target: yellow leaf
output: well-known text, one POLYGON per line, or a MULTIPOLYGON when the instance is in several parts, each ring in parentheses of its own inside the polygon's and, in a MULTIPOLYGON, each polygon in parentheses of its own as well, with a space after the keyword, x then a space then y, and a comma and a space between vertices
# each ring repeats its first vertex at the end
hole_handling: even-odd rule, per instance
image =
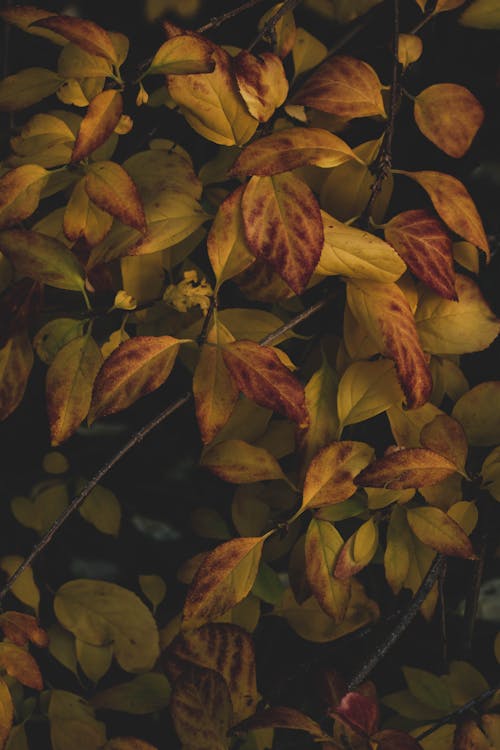
POLYGON ((78 746, 82 750, 100 750, 106 741, 106 729, 104 723, 96 720, 93 709, 84 699, 77 695, 66 691, 58 690, 51 690, 48 714, 50 725, 50 735, 53 750, 69 750, 78 746))
POLYGON ((167 589, 165 582, 159 575, 153 574, 149 575, 139 575, 139 584, 143 593, 153 606, 153 612, 159 604, 164 600, 167 589))
POLYGON ((124 162, 123 166, 138 188, 142 199, 147 208, 152 206, 160 197, 172 198, 179 193, 184 193, 198 200, 202 194, 203 186, 196 174, 189 154, 172 142, 166 140, 160 149, 159 139, 150 143, 150 150, 136 153, 124 162))
POLYGON ((125 256, 121 258, 120 264, 123 288, 123 292, 133 299, 139 305, 159 298, 161 292, 164 288, 165 280, 165 274, 164 259, 161 253, 154 253, 143 256, 125 256))
POLYGON ((300 441, 302 457, 302 472, 305 472, 312 458, 319 450, 332 442, 338 435, 339 422, 337 412, 337 398, 336 394, 338 383, 338 379, 335 372, 331 367, 323 352, 322 365, 311 377, 305 388, 306 409, 309 415, 310 424, 300 441))
MULTIPOLYGON (((274 52, 281 58, 286 57, 292 49, 295 42, 297 32, 293 12, 289 11, 282 16, 273 27, 272 31, 269 35, 263 37, 273 45, 274 52)), ((258 25, 259 31, 261 31, 266 23, 281 9, 284 3, 278 3, 269 9, 260 19, 258 25)))
POLYGON ((18 406, 23 398, 34 359, 31 343, 26 332, 22 332, 10 338, 0 350, 0 421, 5 420, 18 406))
POLYGON ((269 177, 252 177, 246 186, 242 201, 243 221, 247 243, 254 256, 264 259, 298 295, 305 290, 320 256, 324 238, 320 209, 314 196, 307 185, 289 173, 269 177))
POLYGON ((0 111, 12 112, 24 109, 38 102, 57 91, 64 81, 60 76, 52 71, 39 67, 32 67, 2 79, 0 83, 0 111))
POLYGON ((4 748, 10 734, 14 718, 14 708, 10 691, 4 680, 0 677, 0 748, 4 748))
POLYGON ((398 59, 405 70, 406 68, 421 57, 423 50, 423 44, 421 39, 415 34, 400 34, 398 38, 398 59))
POLYGON ((384 568, 387 581, 395 596, 400 592, 408 575, 410 563, 410 555, 412 550, 411 533, 406 517, 405 511, 398 505, 394 505, 392 509, 387 530, 387 538, 386 547, 384 555, 384 568))
POLYGON ((258 536, 262 534, 268 523, 270 516, 270 509, 268 504, 259 497, 258 490, 253 492, 255 486, 247 486, 243 488, 249 491, 245 494, 237 490, 234 495, 231 507, 231 517, 235 528, 240 536, 258 536))
POLYGON ((484 120, 484 109, 477 99, 467 88, 458 84, 436 84, 425 89, 416 97, 414 105, 414 115, 417 126, 424 135, 439 148, 452 157, 459 158, 465 155, 484 120))
POLYGON ((33 164, 18 167, 7 172, 0 179, 0 227, 6 227, 19 222, 31 216, 38 207, 41 191, 46 185, 49 173, 43 167, 33 164))
POLYGON ((220 205, 207 237, 207 249, 210 262, 217 281, 216 290, 220 288, 223 282, 233 277, 244 270, 253 263, 254 257, 248 247, 244 232, 241 209, 241 200, 245 187, 240 186, 230 194, 220 205))
POLYGON ((14 497, 11 501, 11 510, 17 521, 27 527, 36 531, 41 535, 45 533, 52 525, 57 518, 63 513, 67 506, 69 501, 67 488, 63 483, 49 483, 48 485, 44 485, 35 495, 33 499, 21 496, 14 497))
POLYGON ((137 189, 133 181, 128 174, 120 165, 110 161, 100 161, 90 166, 86 177, 85 188, 89 196, 97 206, 117 218, 124 224, 131 226, 142 232, 146 232, 146 220, 142 203, 137 189))
POLYGON ((200 464, 225 481, 237 484, 276 479, 285 479, 283 472, 275 458, 266 449, 251 445, 241 440, 228 440, 219 443, 209 448, 203 453, 200 464))
POLYGON ((468 450, 467 439, 464 430, 459 422, 445 414, 437 416, 423 427, 420 436, 420 441, 422 446, 444 456, 454 463, 457 468, 461 473, 465 473, 465 465, 468 450))
POLYGON ((378 532, 378 528, 373 519, 371 518, 362 524, 352 536, 346 541, 337 558, 334 573, 335 578, 345 581, 362 570, 371 561, 377 550, 379 537, 378 532))
POLYGON ((102 533, 109 534, 116 537, 119 533, 121 518, 121 509, 120 504, 113 492, 105 487, 98 485, 91 492, 79 509, 80 516, 93 525, 96 529, 102 533))
POLYGON ((56 33, 90 53, 99 56, 106 58, 116 64, 120 64, 119 57, 109 34, 103 29, 95 23, 89 20, 63 15, 52 15, 49 17, 32 22, 34 27, 48 29, 56 33))
POLYGON ((447 513, 465 532, 469 536, 471 535, 477 524, 479 516, 476 504, 471 501, 459 501, 452 504, 447 511, 447 513))
POLYGON ((376 487, 382 487, 390 489, 399 489, 416 488, 430 486, 437 483, 456 471, 455 465, 445 457, 428 449, 422 448, 410 448, 406 449, 397 449, 387 454, 382 458, 377 460, 355 478, 355 484, 359 486, 376 487))
POLYGON ((456 402, 452 415, 462 426, 469 443, 474 446, 493 446, 500 443, 500 381, 492 381, 479 384, 466 393, 456 402))
MULTIPOLYGON (((113 68, 110 60, 87 51, 72 43, 68 43, 62 49, 58 59, 58 71, 59 75, 66 79, 75 79, 81 84, 83 79, 94 78, 92 79, 101 78, 103 82, 106 77, 112 76, 113 72, 113 68)), ((88 105, 87 100, 83 106, 88 105)))
POLYGON ((47 410, 49 421, 52 445, 58 445, 68 439, 76 430, 87 415, 90 407, 93 385, 98 372, 102 364, 102 358, 100 350, 92 336, 86 335, 73 339, 62 347, 57 353, 47 372, 46 389, 47 410))
POLYGON ((112 662, 113 654, 113 648, 111 644, 107 644, 100 646, 91 645, 77 638, 75 644, 77 661, 86 677, 94 683, 97 683, 108 672, 112 662))
MULTIPOLYGON (((257 342, 276 331, 279 327, 283 325, 283 320, 271 313, 264 310, 245 308, 227 308, 217 313, 218 319, 228 330, 236 340, 244 339, 257 342)), ((290 337, 293 336, 293 332, 287 332, 281 337, 275 339, 274 343, 278 344, 290 337)), ((281 358, 285 353, 274 346, 273 349, 281 358)), ((284 359, 281 360, 285 363, 284 359)))
POLYGON ((146 671, 154 665, 159 655, 159 644, 157 627, 149 610, 135 594, 120 586, 110 582, 79 579, 68 582, 61 587, 55 595, 54 608, 56 616, 61 625, 82 641, 95 646, 102 646, 112 642, 114 654, 118 663, 125 671, 133 673, 146 671))
POLYGON ((67 44, 67 40, 63 37, 47 29, 37 27, 32 25, 36 21, 54 14, 51 12, 31 6, 19 6, 7 7, 0 12, 0 16, 5 22, 13 25, 30 34, 46 38, 56 44, 63 45, 67 44))
POLYGON ((250 114, 260 122, 266 122, 271 118, 275 111, 286 99, 288 92, 288 81, 280 58, 272 53, 266 52, 261 53, 258 57, 242 49, 233 60, 233 68, 239 91, 245 103, 250 114))
POLYGON ((327 521, 319 520, 312 518, 307 531, 305 545, 305 559, 306 573, 311 590, 324 612, 328 615, 337 623, 342 622, 346 612, 349 600, 350 588, 349 584, 334 578, 333 571, 344 542, 334 525, 327 521))
POLYGON ((38 331, 33 340, 33 345, 37 354, 45 364, 50 365, 61 348, 72 340, 83 335, 84 325, 83 321, 69 318, 56 318, 46 324, 38 331))
POLYGON ((475 0, 461 15, 459 21, 462 25, 478 29, 493 30, 500 28, 500 8, 495 0, 475 0))
POLYGON ((118 711, 133 715, 141 715, 150 714, 163 709, 167 706, 170 698, 170 685, 165 675, 158 673, 148 673, 138 676, 127 682, 120 683, 98 693, 90 700, 94 709, 118 711))
POLYGON ((297 28, 295 43, 293 47, 292 52, 294 67, 294 78, 298 77, 303 73, 315 67, 321 63, 327 55, 327 47, 318 39, 303 28, 297 28))
POLYGON ((143 75, 155 74, 178 75, 209 73, 214 71, 215 63, 212 59, 212 44, 203 38, 188 34, 173 37, 164 43, 155 54, 149 68, 143 75))
POLYGON ((99 93, 90 103, 86 114, 81 123, 72 153, 71 162, 80 161, 94 152, 103 144, 113 132, 121 117, 123 109, 123 98, 119 91, 112 89, 99 93))
POLYGON ((496 500, 500 502, 500 447, 496 447, 486 458, 483 463, 481 471, 482 483, 482 488, 491 494, 496 500))
POLYGON ((372 447, 364 443, 352 441, 333 442, 319 451, 310 463, 305 479, 303 492, 302 505, 297 515, 307 508, 313 508, 338 503, 350 497, 356 490, 354 478, 372 459, 374 453, 372 447))
POLYGON ((455 403, 465 392, 469 390, 469 385, 465 376, 459 366, 450 360, 436 356, 432 356, 430 364, 433 381, 433 387, 432 402, 439 406, 446 394, 455 403))
POLYGON ((479 252, 477 248, 469 242, 465 241, 453 242, 453 255, 456 262, 468 270, 475 274, 478 274, 480 266, 479 252))
POLYGON ((78 675, 78 667, 76 657, 76 648, 74 636, 55 622, 49 629, 49 651, 52 657, 69 670, 76 676, 78 675))
POLYGON ((424 426, 438 415, 444 413, 430 402, 419 408, 411 410, 403 409, 402 404, 396 404, 392 406, 387 410, 387 414, 395 441, 399 446, 406 447, 416 447, 420 446, 420 435, 424 426))
POLYGON ((473 548, 469 539, 458 523, 440 509, 435 507, 419 507, 406 510, 408 523, 413 532, 424 544, 441 553, 446 555, 462 557, 468 559, 475 559, 473 548))
POLYGON ((182 340, 167 336, 137 336, 122 343, 105 361, 99 372, 95 381, 89 417, 89 422, 125 409, 138 399, 160 387, 168 377, 173 367, 182 340))
POLYGON ((268 176, 284 172, 307 165, 313 165, 326 168, 338 166, 351 159, 356 159, 356 155, 343 140, 326 130, 319 128, 310 128, 294 127, 279 131, 258 140, 247 146, 237 159, 229 173, 233 176, 242 176, 253 175, 268 176))
POLYGON ((415 319, 419 337, 423 347, 426 351, 437 354, 460 354, 484 350, 493 342, 500 330, 500 324, 484 299, 477 284, 466 276, 457 274, 456 283, 458 301, 449 301, 438 296, 431 290, 422 287, 415 319))
MULTIPOLYGON (((39 591, 35 583, 31 567, 29 566, 19 577, 13 585, 11 590, 14 596, 20 601, 30 607, 36 612, 38 612, 40 597, 39 591)), ((6 573, 10 578, 23 561, 22 557, 15 555, 4 556, 0 560, 0 569, 6 573)))
POLYGON ((254 712, 260 697, 257 691, 254 647, 252 639, 245 630, 232 624, 222 623, 210 623, 194 630, 189 630, 178 635, 168 651, 166 667, 170 679, 175 683, 179 676, 193 665, 216 671, 223 677, 229 688, 234 711, 233 722, 237 723, 249 717, 254 712))
POLYGON ((270 534, 258 537, 239 538, 223 543, 207 554, 200 566, 188 591, 183 612, 183 621, 186 628, 195 627, 220 616, 247 596, 251 589, 257 575, 264 541, 270 534))
POLYGON ((339 382, 337 396, 337 410, 339 421, 339 436, 345 426, 363 421, 384 412, 392 405, 401 401, 401 392, 394 369, 393 363, 389 360, 382 359, 371 362, 354 362, 344 372, 339 382))

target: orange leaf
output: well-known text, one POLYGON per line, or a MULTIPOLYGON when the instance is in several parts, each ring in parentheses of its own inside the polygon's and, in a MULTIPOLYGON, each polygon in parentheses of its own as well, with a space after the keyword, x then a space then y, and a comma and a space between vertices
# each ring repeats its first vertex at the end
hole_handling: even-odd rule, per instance
POLYGON ((44 168, 34 164, 27 164, 8 171, 0 179, 0 228, 6 227, 17 223, 31 216, 39 205, 40 194, 46 183, 50 173, 44 168))
POLYGON ((6 671, 8 675, 12 676, 22 684, 37 690, 43 690, 43 680, 38 666, 36 662, 29 652, 15 644, 4 641, 0 645, 0 666, 6 671))
POLYGON ((0 350, 0 421, 4 420, 16 409, 23 398, 29 376, 33 365, 34 357, 30 339, 24 330, 12 337, 0 350))
POLYGON ((308 426, 308 415, 305 404, 305 396, 303 387, 299 382, 282 363, 274 350, 251 341, 240 340, 223 347, 223 357, 226 365, 238 387, 245 395, 261 406, 272 409, 294 421, 302 428, 308 426))
POLYGON ((333 442, 319 451, 310 463, 305 479, 302 504, 302 510, 307 507, 312 508, 339 503, 349 498, 357 490, 353 479, 373 458, 374 452, 371 446, 364 443, 352 441, 333 442))
POLYGON ((248 246, 255 256, 268 262, 297 294, 301 294, 305 289, 319 260, 324 240, 323 225, 319 206, 315 197, 307 185, 290 173, 286 173, 268 177, 252 177, 245 190, 242 200, 243 221, 248 246))
POLYGON ((85 184, 85 188, 88 195, 97 206, 117 218, 124 224, 131 226, 142 232, 146 231, 146 219, 142 202, 139 193, 135 184, 124 168, 112 161, 100 161, 91 165, 88 171, 85 184))
POLYGON ((97 419, 123 410, 143 396, 152 392, 162 385, 168 377, 173 367, 182 340, 167 336, 137 336, 122 343, 105 361, 99 372, 95 381, 89 418, 90 423, 97 419))
POLYGON ((47 633, 40 627, 35 617, 22 613, 13 611, 9 611, 0 615, 0 627, 7 639, 19 646, 25 646, 30 641, 40 647, 46 647, 49 641, 47 633))
POLYGON ((240 93, 251 115, 261 122, 267 122, 274 113, 275 109, 285 101, 288 93, 288 83, 282 63, 279 57, 273 53, 263 52, 257 57, 243 49, 233 60, 233 68, 240 93))
POLYGON ((459 158, 465 155, 484 120, 484 111, 482 106, 476 98, 467 88, 455 84, 445 83, 431 86, 422 91, 415 99, 414 110, 414 115, 416 123, 422 133, 439 148, 452 157, 459 158))
POLYGON ((394 217, 385 227, 384 231, 386 239, 405 261, 412 272, 438 294, 447 299, 456 300, 455 277, 452 248, 452 240, 442 223, 435 217, 425 210, 418 209, 403 212, 394 217))
POLYGON ((472 559, 476 559, 470 540, 459 524, 440 508, 427 506, 408 509, 407 514, 408 523, 413 532, 422 543, 443 554, 472 559))
POLYGON ((309 128, 295 127, 273 133, 252 143, 245 148, 236 161, 229 174, 233 176, 262 175, 267 176, 291 170, 301 166, 312 165, 327 168, 338 166, 351 159, 357 159, 356 155, 342 139, 326 130, 319 128, 309 128))
POLYGON ((123 110, 123 98, 119 91, 111 89, 97 94, 90 103, 86 114, 81 123, 71 157, 72 162, 80 161, 92 153, 107 140, 113 132, 119 121, 123 110))
POLYGON ((337 116, 346 119, 379 115, 385 117, 385 110, 381 92, 381 83, 372 67, 359 59, 345 56, 336 56, 327 59, 309 79, 293 98, 293 103, 308 106, 337 116))
POLYGON ((397 489, 416 488, 435 485, 456 471, 456 466, 448 459, 431 450, 424 448, 408 448, 394 451, 376 461, 370 466, 363 470, 355 479, 355 485, 366 487, 383 487, 387 489, 397 489))
POLYGON ((432 390, 432 380, 427 361, 421 346, 411 308, 403 292, 395 283, 385 284, 370 281, 350 280, 347 285, 347 299, 349 307, 359 324, 367 330, 378 345, 382 354, 394 360, 399 381, 406 397, 408 408, 416 408, 427 402, 432 390))
POLYGON ((102 57, 109 59, 111 62, 118 63, 117 53, 109 35, 104 29, 92 21, 64 15, 54 15, 35 21, 33 26, 49 29, 55 32, 90 53, 102 57))
POLYGON ((489 259, 489 248, 482 222, 475 205, 464 185, 459 180, 452 176, 444 173, 433 171, 419 171, 415 172, 401 171, 395 173, 401 173, 418 183, 428 194, 436 211, 448 227, 457 234, 483 250, 489 259))

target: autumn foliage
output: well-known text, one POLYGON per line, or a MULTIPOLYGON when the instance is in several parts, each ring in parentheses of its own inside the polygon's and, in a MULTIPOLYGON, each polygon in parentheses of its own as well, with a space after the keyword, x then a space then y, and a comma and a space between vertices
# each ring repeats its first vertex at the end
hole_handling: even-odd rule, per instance
MULTIPOLYGON (((132 72, 128 37, 92 21, 28 6, 8 5, 0 14, 12 32, 38 36, 59 49, 55 68, 30 65, 0 80, 0 110, 9 129, 8 150, 0 164, 0 418, 9 424, 42 364, 51 448, 46 455, 44 480, 27 497, 4 498, 14 521, 42 538, 20 575, 19 566, 30 549, 0 550, 0 569, 6 574, 0 618, 0 750, 41 749, 40 723, 53 750, 265 750, 292 747, 288 741, 325 750, 478 750, 500 749, 500 696, 479 669, 456 653, 446 664, 446 675, 402 663, 401 690, 367 678, 415 617, 431 623, 447 616, 443 591, 448 557, 476 579, 475 599, 490 546, 486 540, 500 500, 500 381, 486 379, 470 387, 461 358, 493 345, 500 329, 483 286, 492 256, 484 223, 467 186, 462 159, 468 158, 488 114, 474 91, 443 79, 438 65, 433 83, 419 88, 418 61, 426 55, 426 32, 433 23, 453 33, 494 34, 500 29, 496 0, 290 0, 258 9, 261 17, 245 50, 224 37, 224 23, 256 13, 260 0, 228 9, 195 31, 195 13, 211 16, 203 3, 145 1, 147 19, 161 26, 165 40, 132 72), (55 532, 74 510, 104 535, 120 537, 121 506, 115 495, 99 483, 110 468, 160 423, 182 409, 194 415, 198 430, 194 448, 211 489, 192 519, 195 533, 207 540, 178 562, 183 601, 165 617, 161 608, 168 593, 160 570, 143 573, 138 560, 136 590, 110 580, 68 577, 55 592, 41 583, 36 564, 55 532), (89 432, 156 391, 163 407, 89 485, 76 480, 64 448, 84 423, 89 432), (316 687, 277 700, 261 688, 270 619, 307 651, 316 687), (351 40, 385 12, 385 36, 377 41, 382 70, 350 52, 351 40), (416 169, 396 159, 393 140, 412 127, 432 157, 416 169), (121 727, 116 715, 151 718, 151 732, 121 727), (155 118, 154 133, 137 133, 143 111, 155 118), (339 669, 330 646, 353 650, 339 669), (44 675, 54 661, 62 666, 60 683, 44 675), (311 18, 324 36, 299 25, 311 18), (210 505, 210 491, 231 499, 210 505)), ((276 683, 296 680, 300 685, 304 668, 298 659, 294 673, 274 675, 276 683)), ((490 662, 500 658, 500 636, 486 644, 490 662)))

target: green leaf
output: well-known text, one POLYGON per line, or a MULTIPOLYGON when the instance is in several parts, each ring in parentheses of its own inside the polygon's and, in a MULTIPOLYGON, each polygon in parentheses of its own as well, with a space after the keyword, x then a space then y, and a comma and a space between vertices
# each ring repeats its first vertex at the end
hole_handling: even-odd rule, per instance
POLYGON ((52 71, 39 67, 34 67, 23 70, 0 81, 0 111, 12 112, 24 109, 38 102, 54 93, 65 80, 52 71))

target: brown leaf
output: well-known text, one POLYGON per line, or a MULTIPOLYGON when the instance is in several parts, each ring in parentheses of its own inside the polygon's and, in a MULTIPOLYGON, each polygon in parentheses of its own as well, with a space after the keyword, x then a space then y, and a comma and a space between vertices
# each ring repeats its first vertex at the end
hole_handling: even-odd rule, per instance
POLYGON ((422 750, 422 747, 416 739, 407 733, 400 730, 386 729, 372 735, 371 739, 377 743, 377 750, 422 750))
POLYGON ((71 157, 71 162, 77 162, 88 156, 104 143, 113 132, 119 121, 123 111, 123 99, 120 91, 110 89, 101 92, 91 100, 86 114, 81 123, 71 157))
POLYGON ((102 57, 109 59, 111 62, 118 63, 117 53, 113 44, 111 38, 107 32, 95 23, 89 20, 63 15, 52 15, 52 16, 35 21, 32 26, 48 29, 55 32, 90 53, 102 57))
POLYGON ((266 728, 275 728, 305 731, 316 739, 325 740, 329 740, 328 736, 324 733, 319 724, 300 711, 290 707, 286 707, 276 706, 259 712, 238 726, 236 731, 249 731, 266 728))
POLYGON ((432 549, 446 555, 456 556, 468 559, 476 559, 470 540, 459 524, 440 508, 427 506, 407 509, 407 519, 410 527, 417 538, 432 549))
POLYGON ((371 335, 378 345, 382 354, 394 360, 399 381, 406 397, 408 408, 416 408, 427 402, 430 397, 432 389, 432 379, 425 355, 420 344, 415 322, 410 306, 403 292, 395 283, 385 284, 369 281, 349 280, 347 287, 347 300, 350 309, 356 319, 371 335))
POLYGON ((267 122, 274 113, 275 109, 285 101, 288 93, 288 83, 282 63, 279 57, 273 53, 263 52, 258 57, 245 50, 241 50, 232 62, 239 91, 251 115, 261 122, 267 122))
POLYGON ((19 405, 23 397, 34 360, 33 350, 27 333, 23 331, 12 337, 0 350, 0 421, 5 420, 19 405))
POLYGON ((0 645, 0 665, 9 675, 17 680, 23 685, 38 690, 43 690, 43 681, 41 673, 36 662, 29 652, 15 644, 4 641, 0 645))
POLYGON ((47 633, 40 627, 36 618, 30 615, 14 611, 9 611, 0 615, 0 627, 4 633, 5 637, 13 643, 19 646, 24 646, 31 642, 40 647, 46 647, 49 641, 47 633))
POLYGON ((276 271, 297 294, 303 294, 319 260, 324 240, 323 225, 319 206, 315 197, 307 185, 290 173, 286 173, 267 177, 252 177, 246 187, 242 200, 243 223, 248 246, 255 256, 264 260, 276 271))
POLYGON ((473 719, 467 719, 457 725, 453 739, 453 750, 493 750, 492 746, 484 733, 473 719))
POLYGON ((386 239, 405 261, 412 272, 438 294, 447 299, 453 300, 457 299, 451 237, 441 222, 426 210, 417 209, 401 213, 396 216, 386 225, 384 230, 386 239))
POLYGON ((332 717, 339 720, 359 734, 369 737, 377 730, 380 718, 378 703, 376 699, 357 692, 348 692, 342 699, 339 705, 333 710, 329 712, 332 717))
POLYGON ((49 177, 49 172, 44 168, 34 164, 26 164, 6 172, 0 179, 0 229, 17 223, 27 218, 33 214, 39 205, 40 195, 49 177))
POLYGON ((14 717, 14 707, 10 691, 4 680, 0 676, 0 748, 4 748, 10 734, 14 717))
POLYGON ((439 148, 452 157, 459 158, 465 155, 484 120, 484 111, 482 106, 476 98, 467 88, 456 84, 444 83, 430 86, 424 90, 416 97, 414 107, 414 115, 416 123, 422 133, 439 148))
POLYGON ((335 56, 327 59, 309 79, 292 99, 293 103, 312 107, 321 111, 333 114, 343 119, 372 116, 385 116, 385 110, 381 92, 381 84, 376 73, 371 66, 361 60, 345 56, 335 56))
POLYGON ((372 447, 365 443, 353 441, 339 441, 330 444, 319 451, 309 465, 304 483, 302 509, 307 507, 312 508, 339 503, 349 498, 357 490, 353 479, 372 460, 374 453, 372 447))
POLYGON ((137 336, 124 342, 106 359, 95 380, 89 417, 89 422, 125 409, 141 397, 150 393, 162 385, 168 377, 173 367, 182 340, 167 336, 137 336))
POLYGON ((225 346, 223 350, 223 357, 226 365, 241 392, 261 406, 272 409, 294 421, 302 428, 307 427, 309 419, 305 404, 305 396, 303 387, 299 382, 282 363, 274 350, 251 341, 240 340, 225 346))
POLYGON ((394 451, 376 461, 360 473, 355 479, 355 485, 366 487, 384 487, 388 489, 397 489, 416 488, 435 485, 456 471, 456 466, 448 459, 426 448, 408 448, 394 451))
POLYGON ((85 188, 88 195, 97 206, 117 218, 124 224, 131 226, 144 233, 147 229, 144 208, 139 193, 135 184, 124 168, 112 161, 100 161, 91 165, 87 173, 85 188))
POLYGON ((437 416, 431 421, 424 426, 420 434, 420 442, 423 447, 433 451, 445 457, 455 464, 458 470, 463 473, 467 457, 468 447, 466 435, 462 426, 457 420, 445 414, 442 414, 437 416))

